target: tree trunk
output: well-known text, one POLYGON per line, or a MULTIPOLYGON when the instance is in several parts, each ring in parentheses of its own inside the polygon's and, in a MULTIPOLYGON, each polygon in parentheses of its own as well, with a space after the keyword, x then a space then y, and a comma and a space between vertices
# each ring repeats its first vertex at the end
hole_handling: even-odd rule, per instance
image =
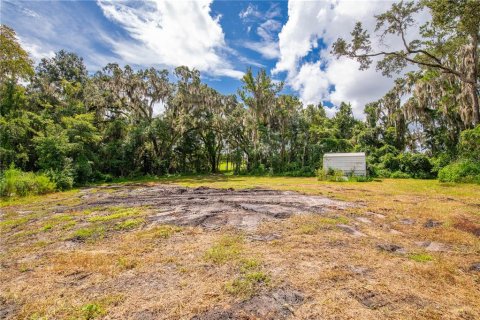
POLYGON ((479 60, 478 53, 479 39, 479 35, 475 34, 472 38, 472 52, 473 68, 471 74, 471 81, 474 82, 469 85, 473 102, 473 112, 472 116, 473 116, 472 122, 474 127, 480 123, 480 109, 479 104, 478 83, 479 70, 478 69, 479 60))
POLYGON ((477 89, 474 85, 469 84, 470 89, 473 102, 473 106, 472 104, 473 110, 473 120, 472 118, 473 127, 474 127, 480 123, 480 114, 479 97, 477 89))

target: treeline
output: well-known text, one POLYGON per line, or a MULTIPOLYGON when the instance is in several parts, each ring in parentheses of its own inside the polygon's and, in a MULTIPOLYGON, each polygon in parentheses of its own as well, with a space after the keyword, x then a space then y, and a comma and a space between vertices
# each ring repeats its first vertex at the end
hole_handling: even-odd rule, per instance
MULTIPOLYGON (((64 51, 57 52, 54 57, 42 60, 35 68, 27 53, 20 45, 12 28, 1 25, 0 94, 0 168, 3 172, 12 166, 25 172, 39 172, 53 181, 59 190, 94 181, 105 181, 117 177, 218 172, 221 164, 229 163, 235 174, 264 174, 306 176, 313 175, 319 167, 324 153, 362 151, 368 154, 369 175, 384 177, 440 178, 445 181, 480 182, 480 131, 470 88, 459 78, 443 72, 437 66, 421 65, 419 70, 397 80, 394 88, 381 99, 365 106, 366 120, 354 119, 350 104, 342 102, 333 118, 328 117, 322 104, 304 106, 296 96, 282 94, 283 84, 274 82, 263 69, 256 74, 247 69, 237 95, 224 95, 202 82, 198 71, 183 67, 176 68, 172 73, 154 68, 139 70, 110 63, 97 73, 89 75, 81 57, 64 51)), ((454 69, 465 60, 462 54, 449 51, 442 47, 435 51, 435 58, 454 69)), ((474 62, 476 88, 478 94, 478 58, 474 62)), ((468 41, 461 42, 456 34, 456 48, 471 45, 468 41)), ((415 59, 422 61, 421 51, 415 59)), ((474 51, 478 57, 478 44, 474 51)))

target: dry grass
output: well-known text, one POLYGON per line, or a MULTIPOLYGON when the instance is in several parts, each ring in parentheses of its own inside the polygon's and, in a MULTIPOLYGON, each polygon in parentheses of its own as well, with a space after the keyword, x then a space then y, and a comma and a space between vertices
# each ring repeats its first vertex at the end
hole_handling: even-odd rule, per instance
MULTIPOLYGON (((259 178, 215 176, 164 180, 160 183, 177 183, 186 186, 200 186, 244 188, 263 187, 329 196, 358 203, 358 207, 332 213, 327 216, 304 215, 262 224, 254 234, 233 230, 208 231, 200 228, 157 225, 148 220, 149 208, 124 209, 99 207, 88 211, 78 207, 85 201, 77 191, 11 201, 2 203, 0 223, 0 313, 12 319, 187 319, 215 306, 225 306, 279 286, 287 285, 303 293, 307 299, 293 312, 296 319, 480 319, 480 273, 468 270, 471 264, 480 261, 480 239, 475 233, 480 224, 480 186, 441 184, 436 181, 408 180, 389 180, 366 183, 341 183, 319 182, 312 178, 259 178), (337 224, 349 224, 364 233, 365 237, 354 237, 338 228, 337 224), (392 252, 378 249, 378 244, 396 244, 406 252, 392 252), (434 241, 443 245, 445 251, 428 251, 422 243, 434 241), (278 235, 271 241, 253 241, 252 235, 278 235), (428 229, 424 225, 429 218, 443 223, 428 229)), ((97 188, 92 195, 115 192, 113 188, 97 188)))

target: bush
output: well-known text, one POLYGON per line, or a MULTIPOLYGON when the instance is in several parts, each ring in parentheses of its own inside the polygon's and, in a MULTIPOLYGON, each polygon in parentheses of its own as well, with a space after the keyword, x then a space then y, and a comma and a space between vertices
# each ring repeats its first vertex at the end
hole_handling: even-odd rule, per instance
POLYGON ((47 176, 43 174, 37 174, 30 172, 24 172, 11 166, 9 169, 4 172, 0 179, 0 196, 23 196, 39 194, 44 194, 52 192, 56 189, 56 184, 47 176))
POLYGON ((432 170, 433 166, 428 156, 420 154, 405 153, 399 156, 400 164, 400 171, 408 174, 414 178, 420 178, 424 179, 428 178, 432 178, 432 170))
POLYGON ((327 169, 329 170, 319 169, 317 171, 317 179, 321 181, 338 181, 336 182, 343 181, 347 181, 348 179, 343 172, 343 171, 330 168, 327 169))
POLYGON ((438 174, 438 179, 442 182, 453 182, 476 183, 480 183, 480 163, 472 160, 460 160, 449 165, 441 169, 438 174))
POLYGON ((390 178, 399 179, 407 179, 412 177, 408 174, 400 171, 397 171, 393 172, 390 176, 390 178))
POLYGON ((68 169, 65 169, 61 171, 50 169, 45 172, 45 173, 51 180, 55 182, 56 185, 58 190, 67 190, 72 188, 74 183, 74 180, 72 171, 68 169))
POLYGON ((466 130, 462 132, 460 138, 459 145, 460 157, 480 161, 480 125, 477 125, 474 129, 466 130))

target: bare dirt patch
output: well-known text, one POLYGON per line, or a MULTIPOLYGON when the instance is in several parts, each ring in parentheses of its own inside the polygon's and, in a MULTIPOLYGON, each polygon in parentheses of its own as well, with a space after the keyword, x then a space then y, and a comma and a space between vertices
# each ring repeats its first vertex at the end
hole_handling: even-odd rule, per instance
POLYGON ((278 288, 267 293, 255 296, 247 300, 235 304, 228 308, 222 309, 218 307, 201 314, 193 317, 192 320, 220 320, 231 319, 235 320, 248 319, 265 319, 267 320, 286 319, 292 315, 295 307, 303 303, 304 299, 303 294, 290 288, 278 288))
POLYGON ((91 190, 87 189, 83 190, 85 202, 73 209, 84 209, 95 207, 106 207, 123 205, 131 207, 140 206, 147 206, 154 212, 148 217, 149 221, 164 224, 173 224, 183 226, 199 226, 209 229, 216 229, 226 226, 249 230, 256 228, 262 221, 288 218, 294 214, 309 213, 321 214, 351 207, 352 204, 320 196, 304 195, 289 191, 279 191, 255 188, 240 190, 207 188, 209 187, 188 188, 164 185, 154 185, 152 186, 131 186, 114 192, 89 194, 91 190))

